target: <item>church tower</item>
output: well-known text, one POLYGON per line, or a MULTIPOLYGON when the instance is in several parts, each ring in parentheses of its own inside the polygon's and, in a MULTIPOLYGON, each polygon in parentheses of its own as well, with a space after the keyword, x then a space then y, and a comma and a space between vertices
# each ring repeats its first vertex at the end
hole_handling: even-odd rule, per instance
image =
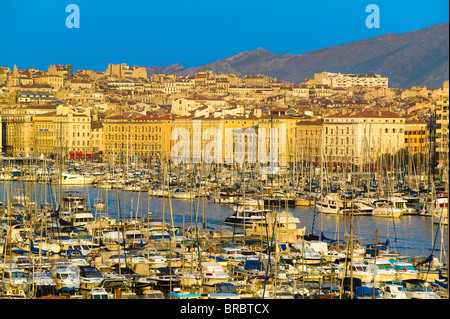
POLYGON ((7 86, 18 86, 20 83, 19 73, 17 68, 16 64, 15 64, 11 75, 8 77, 7 86))

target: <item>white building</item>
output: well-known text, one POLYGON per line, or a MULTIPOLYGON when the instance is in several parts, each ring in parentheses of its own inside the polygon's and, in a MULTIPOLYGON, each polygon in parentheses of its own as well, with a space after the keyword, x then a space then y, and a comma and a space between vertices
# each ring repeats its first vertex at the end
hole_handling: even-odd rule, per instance
POLYGON ((343 114, 339 113, 325 118, 323 124, 323 147, 324 161, 342 163, 354 163, 359 165, 365 163, 375 163, 378 157, 384 154, 394 154, 404 147, 405 118, 390 111, 375 111, 365 110, 360 112, 343 114))
POLYGON ((334 88, 338 87, 342 88, 346 88, 354 86, 371 87, 381 87, 388 88, 388 78, 377 74, 347 74, 324 72, 319 73, 314 73, 314 80, 319 84, 328 85, 334 88))
POLYGON ((218 111, 225 108, 227 104, 225 100, 221 98, 210 98, 198 95, 194 95, 194 96, 186 98, 175 99, 172 103, 172 107, 171 112, 173 115, 186 116, 190 115, 190 112, 199 108, 203 106, 207 106, 213 109, 211 111, 218 111))

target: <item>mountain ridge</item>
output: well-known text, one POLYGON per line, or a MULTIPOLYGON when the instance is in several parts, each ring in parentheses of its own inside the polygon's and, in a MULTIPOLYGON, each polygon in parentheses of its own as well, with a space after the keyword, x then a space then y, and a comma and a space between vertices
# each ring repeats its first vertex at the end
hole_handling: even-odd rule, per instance
POLYGON ((233 73, 241 77, 247 74, 265 74, 283 81, 299 83, 308 78, 313 78, 314 74, 322 71, 361 74, 376 73, 389 78, 389 86, 408 88, 415 85, 431 87, 441 87, 443 81, 449 79, 449 23, 442 23, 425 28, 402 33, 388 33, 375 37, 355 41, 319 49, 296 55, 287 53, 281 54, 275 54, 261 47, 248 51, 243 51, 222 59, 201 66, 186 68, 177 63, 163 67, 146 67, 149 75, 156 73, 177 74, 181 76, 193 75, 200 71, 211 71, 216 74, 227 73, 233 73))

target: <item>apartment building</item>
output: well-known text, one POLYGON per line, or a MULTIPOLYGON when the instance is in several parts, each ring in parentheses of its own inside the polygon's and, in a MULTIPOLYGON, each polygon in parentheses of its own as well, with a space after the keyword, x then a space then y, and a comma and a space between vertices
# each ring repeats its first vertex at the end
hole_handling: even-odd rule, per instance
POLYGON ((438 158, 439 166, 441 166, 448 162, 449 150, 449 81, 444 81, 443 86, 442 94, 439 101, 436 104, 436 122, 437 126, 436 133, 436 151, 438 158))
POLYGON ((110 77, 116 77, 120 79, 127 78, 138 78, 147 79, 147 71, 145 67, 132 66, 132 67, 129 66, 125 63, 118 64, 114 64, 110 63, 105 73, 105 75, 109 76, 110 77))
POLYGON ((55 141, 55 148, 57 153, 64 157, 73 157, 71 158, 83 157, 88 154, 92 154, 91 141, 90 143, 91 123, 90 108, 77 106, 63 105, 58 105, 54 119, 55 141))
POLYGON ((359 165, 370 163, 375 163, 378 157, 384 154, 394 154, 404 148, 405 118, 391 111, 380 111, 364 110, 359 112, 339 113, 325 117, 323 125, 323 140, 325 161, 337 163, 353 163, 359 165))
POLYGON ((191 115, 191 112, 205 105, 211 107, 213 111, 223 109, 228 105, 225 100, 221 98, 213 98, 207 97, 200 95, 194 95, 191 97, 181 98, 173 100, 171 110, 171 114, 179 116, 187 116, 191 115))
POLYGON ((57 126, 54 122, 54 119, 57 113, 56 110, 50 112, 39 114, 34 117, 35 136, 35 140, 36 152, 39 154, 54 154, 56 151, 56 140, 57 126))
POLYGON ((11 156, 24 156, 36 153, 36 138, 35 117, 49 112, 53 112, 56 110, 56 106, 50 104, 46 105, 16 105, 1 109, 0 112, 2 123, 3 147, 2 151, 11 156))
POLYGON ((334 88, 347 88, 355 86, 368 87, 381 87, 388 88, 388 78, 377 74, 348 74, 325 72, 319 73, 314 73, 314 80, 319 84, 328 85, 334 88))
POLYGON ((173 116, 169 115, 165 116, 152 116, 144 115, 138 112, 132 111, 117 115, 113 115, 105 118, 103 122, 103 134, 104 154, 111 157, 118 158, 139 159, 155 159, 160 160, 169 158, 171 143, 170 138, 171 128, 173 124, 173 116))
POLYGON ((291 164, 296 160, 297 144, 296 138, 297 130, 297 123, 300 121, 307 121, 311 120, 311 117, 299 114, 288 108, 283 108, 274 108, 271 110, 269 115, 262 116, 259 121, 258 134, 265 134, 267 151, 269 151, 270 147, 275 147, 278 154, 278 162, 280 166, 287 166, 291 164), (276 136, 271 138, 270 134, 271 130, 276 136))
POLYGON ((64 86, 64 77, 60 75, 54 74, 45 74, 38 76, 34 77, 34 83, 39 84, 47 84, 51 86, 54 89, 58 90, 64 86))
POLYGON ((296 155, 295 153, 296 162, 303 161, 308 163, 313 162, 320 161, 322 152, 322 143, 323 127, 324 119, 313 119, 315 120, 302 121, 296 122, 296 155))
POLYGON ((407 150, 410 155, 414 155, 418 153, 428 153, 428 136, 427 123, 417 120, 405 120, 405 128, 404 137, 405 141, 404 146, 405 150, 407 150))

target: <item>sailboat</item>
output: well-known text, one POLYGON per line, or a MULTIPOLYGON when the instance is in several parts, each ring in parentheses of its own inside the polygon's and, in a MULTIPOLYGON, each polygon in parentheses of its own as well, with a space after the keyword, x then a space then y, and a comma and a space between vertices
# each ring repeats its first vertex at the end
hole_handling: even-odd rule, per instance
POLYGON ((438 197, 433 201, 432 201, 430 205, 430 209, 431 215, 435 224, 448 225, 448 211, 449 207, 448 202, 448 197, 447 197, 441 196, 443 197, 438 197))

